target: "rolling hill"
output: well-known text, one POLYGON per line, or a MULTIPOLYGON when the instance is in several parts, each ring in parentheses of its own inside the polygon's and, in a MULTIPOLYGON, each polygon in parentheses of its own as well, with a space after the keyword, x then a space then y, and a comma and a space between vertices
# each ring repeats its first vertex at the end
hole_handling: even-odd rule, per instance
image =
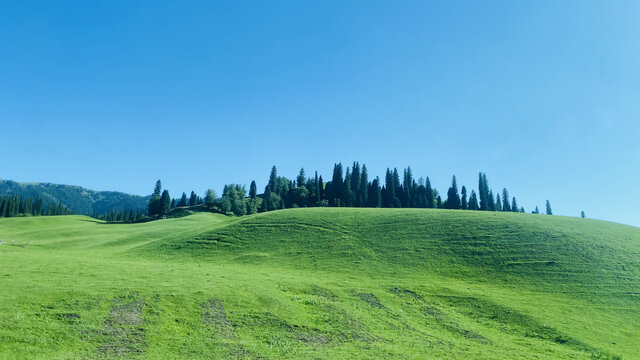
POLYGON ((111 211, 117 212, 125 210, 132 210, 145 209, 149 198, 141 196, 112 191, 101 191, 89 190, 79 186, 54 184, 48 183, 21 183, 8 180, 0 180, 0 197, 8 195, 19 195, 25 197, 34 197, 39 196, 43 199, 45 206, 51 203, 61 202, 70 209, 74 211, 78 214, 88 215, 97 214, 105 214, 111 211))
POLYGON ((311 208, 283 210, 238 218, 206 213, 139 224, 109 224, 82 216, 15 218, 0 219, 0 288, 8 290, 0 292, 0 358, 164 358, 439 359, 634 359, 640 351, 640 228, 593 220, 528 214, 422 209, 311 208))

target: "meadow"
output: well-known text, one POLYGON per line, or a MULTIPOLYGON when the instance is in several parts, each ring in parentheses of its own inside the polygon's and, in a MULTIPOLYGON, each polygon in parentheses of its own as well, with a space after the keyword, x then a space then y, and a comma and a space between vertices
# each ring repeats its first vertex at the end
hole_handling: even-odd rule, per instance
POLYGON ((81 216, 50 216, 0 219, 0 359, 184 358, 299 359, 635 359, 640 355, 640 228, 594 220, 529 214, 430 209, 311 208, 282 210, 241 217, 204 213, 137 224, 112 224, 81 216))

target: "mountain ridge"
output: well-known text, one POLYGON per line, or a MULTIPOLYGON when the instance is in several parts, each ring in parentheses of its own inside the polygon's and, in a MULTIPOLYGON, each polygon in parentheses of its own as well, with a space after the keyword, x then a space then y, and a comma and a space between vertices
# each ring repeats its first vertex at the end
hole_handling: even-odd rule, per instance
POLYGON ((17 195, 24 197, 32 197, 41 196, 45 205, 61 202, 70 209, 81 215, 105 214, 111 211, 136 210, 146 208, 149 196, 143 196, 128 194, 123 192, 111 191, 101 191, 88 189, 78 185, 57 184, 48 182, 44 183, 40 182, 18 182, 11 180, 0 179, 0 196, 17 195))

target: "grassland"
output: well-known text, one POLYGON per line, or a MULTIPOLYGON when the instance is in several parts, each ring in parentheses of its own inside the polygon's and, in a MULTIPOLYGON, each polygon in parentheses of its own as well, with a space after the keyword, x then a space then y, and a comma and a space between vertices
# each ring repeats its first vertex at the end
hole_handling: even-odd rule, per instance
POLYGON ((72 359, 77 358, 169 358, 438 359, 577 359, 638 358, 640 353, 640 228, 592 220, 524 214, 416 209, 293 209, 237 218, 206 213, 139 224, 107 224, 82 216, 45 217, 0 219, 0 328, 0 358, 72 359))

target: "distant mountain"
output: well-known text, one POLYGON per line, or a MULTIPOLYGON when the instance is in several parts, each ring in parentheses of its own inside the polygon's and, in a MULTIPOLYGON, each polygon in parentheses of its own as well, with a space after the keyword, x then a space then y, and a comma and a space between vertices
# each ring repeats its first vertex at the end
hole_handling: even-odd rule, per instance
POLYGON ((20 183, 9 180, 0 180, 0 197, 15 194, 25 197, 33 197, 40 196, 43 200, 45 205, 52 203, 62 202, 67 207, 79 214, 91 215, 92 214, 105 214, 111 211, 134 210, 146 208, 149 197, 128 194, 120 192, 108 191, 99 191, 89 190, 79 186, 54 184, 48 183, 20 183))

